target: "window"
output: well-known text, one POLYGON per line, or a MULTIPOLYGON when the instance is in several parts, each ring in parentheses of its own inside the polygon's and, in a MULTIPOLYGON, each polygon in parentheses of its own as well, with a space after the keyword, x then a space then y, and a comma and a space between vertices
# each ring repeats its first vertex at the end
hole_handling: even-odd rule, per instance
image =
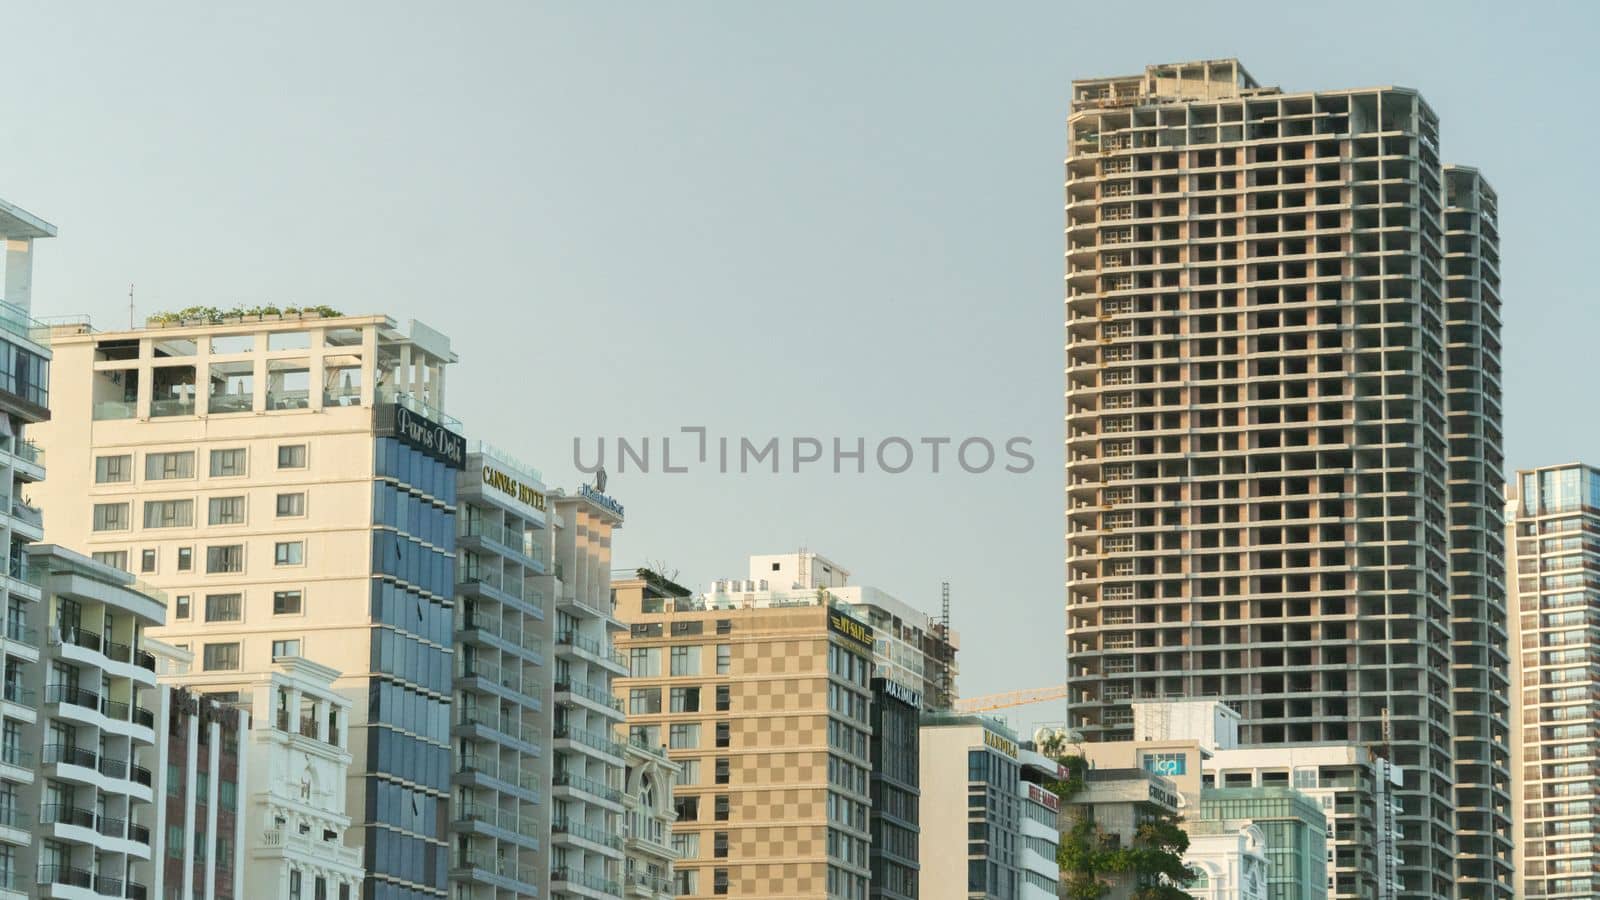
POLYGON ((190 527, 193 523, 193 501, 185 498, 180 500, 148 501, 144 502, 144 515, 143 520, 145 528, 190 527))
POLYGON ((285 640, 274 640, 272 643, 272 657, 275 659, 281 657, 298 657, 300 654, 300 640, 296 639, 289 639, 285 640))
POLYGON ((302 444, 284 445, 278 447, 278 469, 296 469, 305 468, 307 463, 307 446, 302 444))
POLYGON ((191 451, 154 453, 145 454, 145 480, 155 480, 189 479, 194 477, 195 452, 191 451))
POLYGON ((190 595, 177 595, 175 599, 174 612, 175 618, 182 619, 188 619, 191 615, 191 600, 190 595))
POLYGON ((302 613, 302 602, 303 596, 301 590, 283 590, 274 592, 273 599, 273 615, 293 615, 302 613))
POLYGON ((698 723, 691 723, 687 724, 671 724, 669 730, 669 749, 684 749, 697 747, 699 743, 699 733, 700 727, 698 723))
POLYGON ((661 688, 634 688, 629 691, 629 715, 657 714, 661 712, 661 688))
POLYGON ((210 476, 215 477, 227 477, 242 476, 247 474, 247 462, 246 451, 243 447, 242 448, 216 449, 210 451, 210 476))
POLYGON ((290 900, 302 900, 302 877, 301 872, 297 869, 291 869, 289 883, 289 894, 290 900))
POLYGON ((237 593, 211 594, 205 596, 205 621, 210 622, 224 621, 228 622, 241 620, 242 612, 242 595, 237 593))
POLYGON ((208 643, 203 646, 203 670, 210 671, 238 670, 240 666, 240 643, 208 643))
POLYGON ((716 646, 716 674, 730 674, 731 668, 731 645, 725 644, 720 644, 716 646))
POLYGON ((729 710, 731 706, 731 689, 729 685, 724 684, 716 686, 715 702, 715 710, 720 712, 729 710))
POLYGON ((674 713, 698 712, 700 707, 700 687, 676 687, 671 689, 670 701, 671 707, 670 711, 674 713))
POLYGON ((679 760, 682 770, 677 782, 678 785, 692 786, 700 784, 700 760, 696 759, 679 760))
POLYGON ((714 769, 714 780, 716 785, 724 785, 730 783, 731 773, 731 766, 729 757, 719 757, 715 760, 714 769))
POLYGON ((131 481, 132 455, 98 456, 95 461, 95 482, 100 484, 111 483, 126 483, 131 481))
POLYGON ((244 545, 233 545, 211 546, 206 548, 206 570, 207 574, 243 572, 244 545))
POLYGON ((96 551, 92 553, 92 561, 126 571, 128 567, 128 556, 127 551, 96 551))
POLYGON ((729 892, 729 879, 728 870, 724 868, 713 869, 713 893, 716 895, 727 895, 729 892))
POLYGON ((93 531, 120 531, 129 529, 129 503, 108 503, 106 504, 95 504, 93 508, 93 531))
POLYGON ((630 647, 630 673, 632 677, 658 677, 660 673, 660 665, 661 651, 660 647, 650 648, 630 647))
POLYGON ((246 520, 245 507, 245 500, 243 496, 231 496, 211 498, 208 505, 208 521, 210 525, 233 525, 244 524, 246 520))
POLYGON ((275 565, 282 566, 303 564, 303 542, 295 541, 293 542, 276 542, 275 547, 275 565))
POLYGON ((157 551, 154 549, 143 549, 141 552, 140 573, 152 573, 156 571, 157 561, 157 551))
POLYGON ((193 567, 193 551, 192 547, 179 547, 177 553, 177 567, 178 571, 191 571, 193 567))
POLYGON ((730 722, 716 722, 715 737, 716 748, 726 748, 730 746, 730 722))
POLYGON ((698 820, 698 797, 693 796, 677 797, 674 800, 677 822, 690 822, 698 820))
POLYGON ((727 858, 729 853, 729 836, 728 832, 715 832, 713 838, 713 854, 714 858, 727 858))
POLYGON ((294 493, 279 493, 276 498, 276 516, 281 517, 299 517, 305 515, 305 495, 302 491, 294 493))
POLYGON ((719 795, 714 798, 714 821, 728 821, 730 816, 730 801, 728 795, 719 795))
POLYGON ((670 650, 670 674, 674 676, 695 675, 699 674, 698 666, 699 646, 672 646, 670 650))

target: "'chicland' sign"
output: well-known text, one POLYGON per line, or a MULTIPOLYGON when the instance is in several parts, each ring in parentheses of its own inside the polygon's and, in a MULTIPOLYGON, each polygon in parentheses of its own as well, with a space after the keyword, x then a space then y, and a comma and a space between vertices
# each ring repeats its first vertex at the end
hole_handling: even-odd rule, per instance
POLYGON ((466 448, 465 439, 442 425, 396 403, 393 408, 393 433, 400 441, 442 461, 453 468, 460 469, 465 466, 466 448))
POLYGON ((539 511, 546 511, 546 499, 544 493, 533 486, 519 481, 507 474, 484 463, 481 472, 482 482, 487 486, 509 496, 514 500, 539 511))

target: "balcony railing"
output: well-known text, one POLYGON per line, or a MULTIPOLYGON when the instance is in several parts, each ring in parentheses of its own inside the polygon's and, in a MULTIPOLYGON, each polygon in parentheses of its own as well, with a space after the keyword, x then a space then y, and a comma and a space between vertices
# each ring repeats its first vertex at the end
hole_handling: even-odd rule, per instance
POLYGON ((601 734, 573 728, 565 723, 557 723, 554 730, 554 738, 559 739, 568 739, 612 755, 620 757, 624 755, 624 748, 622 744, 601 734))
POLYGON ((553 776, 553 784, 558 787, 571 787, 612 802, 620 803, 622 798, 621 791, 601 781, 563 771, 556 771, 553 776))
POLYGON ((35 648, 39 647, 38 629, 27 626, 25 620, 18 618, 12 618, 6 622, 6 635, 9 640, 35 648))
POLYGON ((533 867, 521 867, 508 858, 497 857, 483 851, 467 851, 457 855, 457 868, 476 868, 491 872, 499 876, 532 885, 536 884, 537 870, 533 867))
POLYGON ((537 819, 530 816, 522 816, 513 811, 503 810, 489 805, 470 802, 456 806, 455 821, 475 821, 520 835, 536 836, 539 830, 537 819))
POLYGON ((500 716, 492 712, 481 712, 477 710, 463 709, 458 716, 457 725, 478 725, 495 730, 526 743, 538 744, 541 737, 541 730, 534 724, 511 717, 500 716))
POLYGON ((92 888, 94 884, 94 876, 91 871, 64 865, 46 865, 39 868, 39 881, 41 885, 59 884, 73 887, 92 888))
POLYGON ((0 763, 22 768, 33 768, 35 757, 32 752, 24 749, 18 744, 0 745, 0 763))
POLYGON ((0 827, 7 827, 20 830, 30 830, 33 826, 33 817, 18 807, 14 801, 7 804, 0 804, 0 827))
POLYGON ((541 780, 534 771, 523 770, 512 765, 501 764, 494 756, 478 756, 469 754, 462 757, 458 771, 464 774, 478 774, 507 783, 537 794, 542 786, 541 780))
POLYGON ((664 877, 643 872, 630 872, 625 875, 626 883, 633 886, 641 887, 653 893, 671 893, 673 888, 670 880, 664 877))
POLYGON ((609 706, 618 711, 622 711, 622 703, 608 692, 604 690, 582 682, 568 681, 557 681, 554 687, 555 691, 571 693, 599 704, 609 706))
POLYGON ((620 895, 621 887, 618 883, 586 872, 568 867, 552 868, 551 875, 552 882, 565 882, 583 887, 603 894, 620 895))
POLYGON ((5 700, 31 709, 37 706, 36 690, 21 687, 19 682, 9 682, 4 685, 3 696, 5 700))
POLYGON ((44 764, 68 764, 90 769, 98 770, 97 757, 96 753, 88 749, 66 744, 51 744, 44 746, 42 758, 44 764))
POLYGON ((93 810, 64 804, 46 804, 41 809, 39 819, 40 825, 59 824, 64 824, 91 829, 96 828, 96 816, 93 810))
POLYGON ((606 829, 581 823, 577 823, 564 819, 557 819, 552 821, 551 829, 553 834, 565 834, 597 844, 615 849, 621 849, 623 839, 606 829))

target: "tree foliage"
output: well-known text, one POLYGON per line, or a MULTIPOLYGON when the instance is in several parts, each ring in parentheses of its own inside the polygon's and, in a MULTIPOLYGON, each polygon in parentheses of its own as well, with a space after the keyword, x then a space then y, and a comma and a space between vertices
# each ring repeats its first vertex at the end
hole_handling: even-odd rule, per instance
POLYGON ((160 324, 174 324, 182 322, 198 321, 210 324, 219 324, 230 318, 255 317, 270 315, 318 315, 324 317, 337 317, 343 315, 339 311, 325 305, 307 306, 288 306, 281 308, 269 305, 237 306, 226 309, 208 306, 192 306, 177 310, 156 312, 148 316, 149 321, 160 324))
MULTIPOLYGON (((1138 887, 1131 896, 1136 900, 1193 900, 1193 896, 1178 886, 1192 878, 1194 873, 1182 862, 1190 839, 1174 816, 1164 813, 1145 822, 1138 827, 1129 846, 1120 846, 1085 814, 1077 817, 1071 828, 1062 833, 1058 854, 1061 881, 1070 900, 1098 900, 1110 891, 1112 876, 1130 875, 1138 887)), ((1072 796, 1084 788, 1088 763, 1081 755, 1066 755, 1057 760, 1067 771, 1069 777, 1046 786, 1067 804, 1072 796)))

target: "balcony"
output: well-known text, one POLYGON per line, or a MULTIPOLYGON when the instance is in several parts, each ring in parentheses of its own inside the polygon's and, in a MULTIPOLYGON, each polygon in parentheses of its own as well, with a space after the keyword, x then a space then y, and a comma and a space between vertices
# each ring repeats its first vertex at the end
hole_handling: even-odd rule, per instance
POLYGON ((10 618, 6 624, 6 636, 9 641, 37 649, 40 645, 38 629, 27 626, 25 620, 18 618, 10 618))
POLYGON ((580 791, 613 803, 622 803, 622 794, 620 790, 600 781, 564 771, 556 771, 553 776, 552 782, 555 787, 565 787, 580 791))
POLYGON ((460 825, 469 825, 477 823, 537 841, 541 830, 538 821, 533 817, 487 805, 470 802, 456 805, 454 820, 460 825))
POLYGON ((361 853, 358 849, 347 846, 337 839, 326 840, 284 829, 271 829, 262 833, 261 846, 272 849, 293 848, 313 857, 330 858, 335 862, 347 866, 359 867, 361 863, 361 853))
POLYGON ((600 876, 567 867, 551 869, 552 890, 556 889, 556 883, 563 882, 603 894, 614 896, 621 895, 621 885, 600 876))
POLYGON ((481 711, 473 709, 462 709, 457 718, 457 727, 484 727, 528 744, 539 745, 542 735, 541 730, 530 721, 524 721, 515 717, 500 716, 490 711, 481 711))
POLYGON ((540 779, 534 771, 521 769, 514 766, 500 763, 495 756, 478 756, 469 754, 462 758, 457 770, 458 775, 475 775, 514 786, 538 799, 543 786, 540 779))
POLYGON ((19 682, 9 682, 4 685, 3 692, 3 697, 5 701, 31 709, 37 709, 37 700, 36 691, 21 687, 19 682))
POLYGON ((608 707, 618 712, 623 712, 623 704, 607 691, 582 682, 564 681, 557 681, 554 686, 555 693, 568 693, 585 699, 593 703, 608 707))
POLYGON ((630 872, 625 875, 625 883, 629 888, 652 894, 674 893, 671 881, 664 877, 643 872, 630 872))
MULTIPOLYGON (((500 878, 531 886, 537 884, 538 872, 536 867, 518 865, 510 859, 493 855, 481 850, 470 850, 458 854, 453 868, 482 870, 500 878)), ((519 895, 531 895, 532 891, 518 891, 519 895)))
POLYGON ((624 746, 620 742, 611 739, 602 734, 576 729, 563 722, 555 724, 554 737, 558 740, 570 740, 579 744, 619 758, 624 755, 624 746))
POLYGON ((618 850, 622 849, 622 839, 604 828, 559 819, 552 821, 551 830, 552 834, 563 834, 598 845, 618 850))

